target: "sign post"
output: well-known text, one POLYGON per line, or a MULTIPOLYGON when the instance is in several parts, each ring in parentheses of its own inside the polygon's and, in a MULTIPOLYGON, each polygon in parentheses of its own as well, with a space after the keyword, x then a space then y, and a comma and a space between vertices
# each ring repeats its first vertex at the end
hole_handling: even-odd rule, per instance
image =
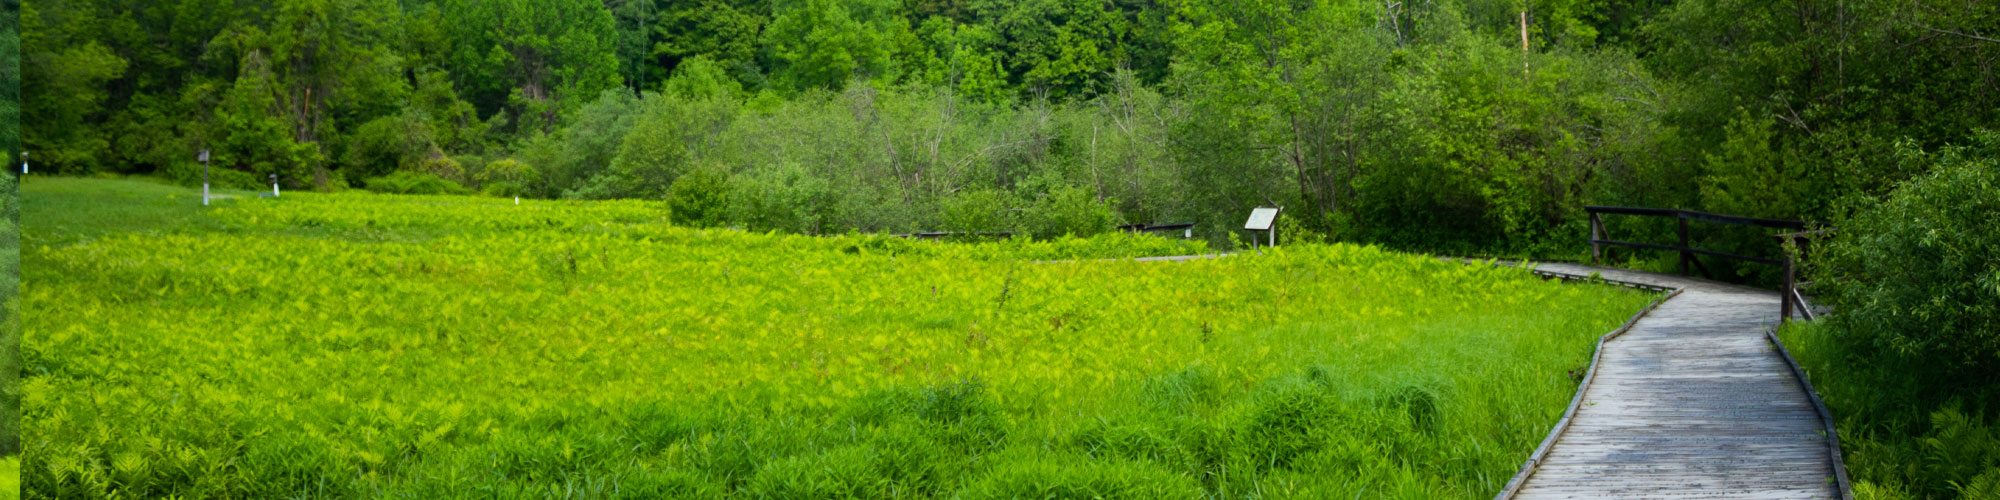
POLYGON ((202 201, 204 206, 208 206, 210 202, 209 160, 210 155, 208 149, 201 149, 198 154, 198 159, 204 166, 202 201))
POLYGON ((21 158, 22 162, 21 167, 21 174, 25 175, 29 173, 28 152, 24 151, 21 154, 21 158))
MULTIPOLYGON (((1244 229, 1252 231, 1261 231, 1266 232, 1268 241, 1267 246, 1275 246, 1276 221, 1283 207, 1256 207, 1246 222, 1244 229)), ((1253 235, 1252 242, 1254 247, 1256 242, 1253 235)))
POLYGON ((269 178, 273 187, 273 191, 272 196, 275 198, 279 196, 279 191, 278 176, 274 173, 275 174, 270 174, 269 178))

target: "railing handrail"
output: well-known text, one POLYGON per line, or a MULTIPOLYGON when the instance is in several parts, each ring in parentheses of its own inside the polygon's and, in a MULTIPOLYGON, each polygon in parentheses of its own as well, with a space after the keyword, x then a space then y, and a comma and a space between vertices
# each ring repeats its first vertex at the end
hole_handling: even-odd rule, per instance
POLYGON ((1585 206, 1591 225, 1588 241, 1591 246, 1593 264, 1602 258, 1603 247, 1607 245, 1678 252, 1680 256, 1680 274, 1691 275, 1690 269, 1699 269, 1704 276, 1711 275, 1696 256, 1703 255, 1749 262, 1783 266, 1780 313, 1782 319, 1790 319, 1796 311, 1809 320, 1814 318, 1799 288, 1797 251, 1799 242, 1831 233, 1831 228, 1812 229, 1819 224, 1805 221, 1738 216, 1690 210, 1642 207, 1585 206), (1740 255, 1695 248, 1691 245, 1688 227, 1689 220, 1711 223, 1762 227, 1795 231, 1773 236, 1781 239, 1782 260, 1740 255), (1677 219, 1679 245, 1664 245, 1613 240, 1608 238, 1601 216, 1606 214, 1668 217, 1677 219))
POLYGON ((1593 214, 1611 214, 1674 217, 1684 219, 1723 224, 1756 226, 1783 229, 1806 230, 1812 223, 1806 221, 1738 216, 1691 210, 1642 207, 1600 206, 1584 206, 1586 212, 1593 214))
POLYGON ((936 239, 948 237, 962 236, 975 237, 988 237, 1009 238, 1014 234, 1008 231, 965 231, 963 232, 924 232, 897 234, 892 234, 891 237, 923 239, 936 239))

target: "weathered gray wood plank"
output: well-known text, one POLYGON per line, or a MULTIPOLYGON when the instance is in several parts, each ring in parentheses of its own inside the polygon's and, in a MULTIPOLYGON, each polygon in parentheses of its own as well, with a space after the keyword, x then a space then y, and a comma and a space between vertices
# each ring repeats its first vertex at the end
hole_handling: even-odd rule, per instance
POLYGON ((1570 422, 1512 497, 1522 499, 1840 499, 1825 426, 1812 400, 1764 332, 1778 321, 1779 296, 1774 292, 1682 277, 1584 266, 1543 264, 1541 270, 1680 289, 1680 294, 1661 304, 1624 333, 1604 343, 1592 377, 1570 422))

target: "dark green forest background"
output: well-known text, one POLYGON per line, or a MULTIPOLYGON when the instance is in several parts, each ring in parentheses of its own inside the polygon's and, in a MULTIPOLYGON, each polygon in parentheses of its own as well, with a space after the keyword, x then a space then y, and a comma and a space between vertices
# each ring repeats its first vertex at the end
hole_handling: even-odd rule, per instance
MULTIPOLYGON (((291 188, 454 191, 556 198, 664 197, 689 173, 687 221, 799 232, 1019 229, 1042 236, 1108 230, 1113 222, 1198 222, 1219 243, 1254 205, 1284 204, 1295 235, 1449 252, 1575 255, 1582 247, 1582 205, 1591 203, 1690 208, 1752 216, 1832 220, 1853 202, 1922 172, 1895 160, 1898 147, 1928 150, 1959 143, 2000 121, 2000 6, 1990 2, 1478 0, 1408 2, 1276 0, 44 0, 22 6, 25 144, 43 171, 66 174, 143 173, 198 183, 197 149, 212 148, 225 183, 251 188, 273 173, 291 188)), ((1760 237, 1716 237, 1711 245, 1771 247, 1760 237)))

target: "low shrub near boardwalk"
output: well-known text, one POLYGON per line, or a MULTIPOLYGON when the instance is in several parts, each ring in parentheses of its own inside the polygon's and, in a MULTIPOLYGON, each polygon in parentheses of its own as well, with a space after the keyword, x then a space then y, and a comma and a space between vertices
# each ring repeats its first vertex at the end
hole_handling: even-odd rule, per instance
POLYGON ((1825 300, 1840 310, 1832 321, 1856 341, 1883 355, 1924 359, 1932 368, 1976 378, 1982 383, 2000 383, 2000 131, 1985 133, 1979 146, 1947 148, 1939 151, 1904 150, 1902 159, 1928 169, 1930 173, 1903 184, 1879 203, 1873 203, 1845 222, 1828 247, 1819 269, 1827 290, 1825 300))
POLYGON ((301 194, 277 200, 247 199, 209 213, 219 224, 165 234, 105 236, 26 251, 26 305, 37 312, 23 343, 28 497, 791 498, 1074 498, 1321 497, 1484 498, 1498 490, 1561 414, 1576 385, 1564 372, 1586 365, 1593 342, 1651 299, 1635 291, 1547 283, 1526 273, 1345 245, 1288 247, 1251 255, 1179 263, 1092 259, 1191 249, 1161 238, 1133 236, 952 245, 861 235, 817 238, 665 226, 659 203, 525 203, 479 198, 301 194))

